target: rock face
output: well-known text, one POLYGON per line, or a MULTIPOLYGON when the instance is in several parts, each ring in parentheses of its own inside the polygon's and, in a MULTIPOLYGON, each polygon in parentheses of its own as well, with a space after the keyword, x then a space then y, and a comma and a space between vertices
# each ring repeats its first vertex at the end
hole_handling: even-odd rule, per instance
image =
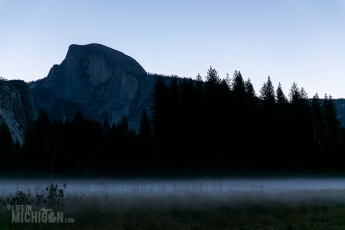
POLYGON ((11 81, 0 80, 0 123, 6 123, 10 130, 13 140, 18 141, 21 145, 24 140, 24 135, 27 128, 33 123, 34 115, 34 111, 31 93, 27 85, 24 81, 15 80, 11 81))
POLYGON ((91 44, 87 45, 71 45, 65 58, 60 65, 54 65, 46 78, 45 78, 29 84, 33 94, 35 107, 37 112, 41 108, 45 109, 53 118, 71 118, 79 109, 87 116, 101 121, 106 117, 111 122, 117 123, 125 116, 127 116, 130 128, 138 129, 142 110, 148 107, 151 101, 151 94, 156 78, 147 74, 137 61, 130 57, 120 52, 105 46, 98 44, 91 44))

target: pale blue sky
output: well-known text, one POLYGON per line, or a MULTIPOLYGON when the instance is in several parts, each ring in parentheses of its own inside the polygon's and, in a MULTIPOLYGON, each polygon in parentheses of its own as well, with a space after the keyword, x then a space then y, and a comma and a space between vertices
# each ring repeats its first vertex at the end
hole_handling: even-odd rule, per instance
POLYGON ((331 94, 334 98, 345 97, 345 0, 173 0, 124 0, 120 1, 82 0, 0 0, 0 76, 11 79, 35 80, 46 76, 53 64, 60 64, 64 58, 70 44, 100 43, 121 51, 137 60, 148 72, 194 78, 199 72, 204 77, 210 65, 215 68, 223 79, 228 72, 231 77, 235 70, 240 70, 245 79, 251 78, 257 93, 265 80, 270 76, 275 86, 280 82, 286 95, 293 82, 304 87, 311 98, 317 91, 322 98, 325 93, 331 94))

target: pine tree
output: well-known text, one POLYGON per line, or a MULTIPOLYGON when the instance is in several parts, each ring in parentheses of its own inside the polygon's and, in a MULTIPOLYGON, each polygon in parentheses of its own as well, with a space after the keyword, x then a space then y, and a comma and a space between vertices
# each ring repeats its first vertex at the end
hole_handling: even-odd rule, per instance
POLYGON ((37 159, 38 161, 37 154, 37 141, 34 134, 33 130, 29 128, 30 129, 26 130, 25 135, 23 146, 23 166, 26 168, 30 169, 34 169, 34 164, 37 159))
POLYGON ((206 80, 207 83, 214 84, 219 84, 221 81, 219 77, 218 73, 215 68, 210 67, 207 73, 206 80))
POLYGON ((245 84, 242 76, 240 72, 239 71, 235 71, 232 82, 232 88, 235 98, 235 100, 239 100, 243 99, 244 96, 246 91, 245 84))
POLYGON ((158 77, 155 83, 153 90, 153 101, 151 109, 153 130, 154 141, 156 148, 155 158, 154 160, 155 164, 155 168, 159 170, 165 168, 167 159, 166 160, 166 155, 171 155, 165 151, 169 150, 169 145, 171 142, 169 138, 170 132, 169 128, 170 126, 169 122, 170 114, 169 102, 170 100, 169 93, 169 89, 164 80, 163 77, 158 77))
POLYGON ((167 132, 167 119, 169 115, 168 105, 169 99, 168 88, 163 78, 164 77, 158 77, 154 85, 152 97, 153 97, 153 101, 151 109, 152 117, 153 130, 156 141, 159 143, 165 138, 165 132, 167 132))
POLYGON ((49 116, 42 108, 37 119, 36 120, 34 128, 34 134, 37 141, 37 156, 40 160, 40 164, 47 165, 47 162, 49 162, 49 156, 51 155, 52 151, 52 142, 51 135, 52 137, 51 130, 51 124, 49 116))
POLYGON ((103 130, 107 133, 109 131, 110 127, 109 121, 107 117, 105 117, 103 121, 102 126, 103 130))
POLYGON ((139 143, 139 148, 138 153, 136 153, 135 161, 137 165, 138 170, 149 170, 149 168, 154 166, 152 160, 153 162, 153 153, 151 137, 152 137, 150 120, 147 113, 146 109, 144 108, 142 112, 139 130, 139 135, 138 139, 139 143))
POLYGON ((339 157, 338 156, 338 152, 340 133, 341 128, 339 119, 337 117, 337 113, 336 108, 333 101, 332 96, 329 96, 325 95, 325 98, 323 102, 323 106, 325 119, 325 149, 330 159, 329 159, 332 166, 336 166, 338 163, 337 161, 339 157))
POLYGON ((300 89, 300 90, 299 94, 301 99, 308 100, 308 95, 303 87, 300 89))
POLYGON ((287 140, 288 140, 288 105, 288 101, 284 93, 282 88, 281 83, 279 83, 275 93, 276 97, 275 115, 274 122, 274 133, 275 143, 273 143, 275 149, 279 149, 279 160, 277 160, 277 164, 281 167, 285 168, 288 164, 289 160, 289 153, 288 148, 289 144, 287 140))
POLYGON ((125 133, 124 134, 128 132, 129 130, 129 128, 128 119, 126 115, 124 115, 121 119, 118 125, 119 128, 121 132, 125 133))
POLYGON ((277 167, 277 163, 278 159, 275 151, 276 147, 275 145, 277 136, 275 134, 275 93, 273 85, 269 76, 266 81, 263 85, 260 90, 260 116, 260 143, 259 145, 262 153, 261 163, 261 167, 268 168, 277 167), (267 141, 273 144, 270 148, 267 148, 267 141))
POLYGON ((223 111, 224 105, 224 85, 221 85, 221 81, 216 70, 211 67, 210 68, 207 73, 205 86, 204 101, 204 118, 203 133, 204 135, 202 139, 205 147, 203 157, 202 162, 209 167, 216 167, 220 168, 223 166, 219 165, 224 163, 224 158, 222 162, 222 158, 224 157, 224 152, 221 145, 223 143, 222 139, 224 138, 224 109, 223 111), (211 153, 214 155, 210 158, 207 154, 211 153))
POLYGON ((286 104, 288 102, 286 97, 282 89, 281 83, 279 82, 276 92, 276 98, 277 104, 281 105, 282 104, 286 104))
POLYGON ((196 78, 197 83, 198 82, 202 82, 202 78, 200 74, 198 73, 197 77, 196 78))
POLYGON ((244 84, 245 88, 245 91, 250 98, 255 98, 255 91, 250 79, 248 77, 247 82, 246 80, 244 84))
POLYGON ((299 89, 296 83, 294 82, 292 85, 292 86, 289 93, 289 99, 291 103, 292 103, 300 99, 301 98, 299 89))
POLYGON ((315 150, 316 156, 315 163, 319 168, 324 166, 325 162, 325 152, 324 148, 325 136, 325 122, 324 111, 322 107, 321 101, 317 93, 313 97, 311 104, 311 110, 313 129, 313 138, 315 146, 315 150))
POLYGON ((245 131, 243 141, 242 151, 247 153, 245 154, 239 154, 243 155, 242 161, 246 162, 245 166, 251 168, 255 167, 255 165, 258 159, 257 149, 259 144, 258 145, 258 140, 257 136, 260 135, 258 131, 259 130, 258 125, 258 101, 256 96, 255 91, 250 79, 249 78, 245 81, 246 103, 246 121, 244 121, 245 131), (252 143, 249 145, 246 143, 252 143))
POLYGON ((313 127, 311 114, 309 102, 307 96, 303 88, 299 89, 296 83, 293 83, 289 95, 290 102, 289 117, 289 134, 290 142, 293 143, 289 146, 291 153, 291 163, 294 164, 294 167, 306 169, 310 168, 313 164, 315 158, 313 155, 314 144, 313 137, 313 127))
POLYGON ((142 112, 139 131, 139 136, 145 139, 146 139, 150 138, 151 134, 150 120, 149 119, 146 109, 144 108, 142 112))
POLYGON ((270 79, 270 77, 268 77, 267 80, 267 82, 265 82, 260 90, 260 99, 267 105, 274 105, 275 101, 275 93, 273 85, 270 79))
POLYGON ((9 164, 12 164, 11 159, 13 156, 14 146, 12 138, 11 133, 6 123, 1 123, 0 128, 0 161, 1 169, 4 169, 9 167, 9 164))
POLYGON ((243 153, 243 146, 245 145, 245 141, 247 141, 248 123, 248 118, 249 116, 248 111, 247 96, 246 92, 245 83, 241 74, 239 71, 235 71, 231 83, 231 92, 229 100, 229 109, 227 117, 229 125, 227 129, 229 133, 228 136, 228 140, 231 144, 231 150, 229 154, 231 153, 231 157, 233 162, 228 163, 232 163, 231 167, 240 167, 248 156, 249 155, 243 153))

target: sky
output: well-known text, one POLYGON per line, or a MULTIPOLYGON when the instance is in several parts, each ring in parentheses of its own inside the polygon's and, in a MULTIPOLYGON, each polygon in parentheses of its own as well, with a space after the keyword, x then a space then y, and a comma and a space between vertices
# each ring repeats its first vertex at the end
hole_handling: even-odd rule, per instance
POLYGON ((0 0, 0 76, 9 79, 21 79, 25 81, 31 81, 44 78, 54 64, 60 64, 66 55, 69 45, 80 44, 99 43, 120 51, 136 59, 147 72, 193 78, 199 73, 204 78, 210 66, 217 70, 221 78, 225 78, 228 73, 231 78, 235 70, 241 71, 244 80, 250 78, 258 95, 261 87, 269 75, 276 88, 280 81, 286 96, 294 81, 300 87, 304 87, 310 98, 317 92, 321 98, 326 93, 336 98, 345 98, 345 0, 189 0, 26 0, 0 0))

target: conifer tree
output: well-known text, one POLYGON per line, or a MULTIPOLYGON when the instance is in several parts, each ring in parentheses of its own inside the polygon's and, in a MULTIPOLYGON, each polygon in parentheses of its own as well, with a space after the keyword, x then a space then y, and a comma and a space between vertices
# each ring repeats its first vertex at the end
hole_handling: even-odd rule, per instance
POLYGON ((245 91, 250 98, 255 98, 255 90, 252 84, 250 79, 248 77, 247 82, 246 80, 244 84, 245 88, 245 91))
POLYGON ((154 167, 153 162, 153 154, 151 138, 151 126, 149 117, 145 108, 144 108, 141 115, 138 140, 138 150, 134 153, 135 155, 135 161, 137 165, 138 166, 136 166, 138 170, 149 170, 149 167, 154 167))
POLYGON ((290 141, 293 145, 290 145, 291 157, 291 162, 294 166, 292 167, 307 169, 311 167, 315 158, 312 151, 314 143, 313 140, 313 128, 310 107, 306 92, 305 93, 304 88, 299 89, 296 83, 293 83, 289 95, 290 102, 289 117, 289 135, 290 141))
POLYGON ((324 110, 323 110, 321 101, 317 93, 313 96, 313 97, 311 104, 312 126, 313 124, 313 138, 315 146, 315 164, 319 167, 323 167, 326 162, 324 149, 325 135, 325 123, 324 110))
POLYGON ((323 106, 325 121, 325 150, 327 153, 330 159, 331 166, 335 166, 339 163, 337 161, 339 157, 338 154, 339 143, 340 133, 340 122, 338 118, 337 117, 337 113, 336 108, 333 101, 332 96, 329 96, 325 95, 325 98, 323 102, 323 106))
POLYGON ((198 82, 202 82, 202 78, 200 74, 198 73, 197 77, 196 78, 197 83, 198 82))
POLYGON ((273 85, 269 76, 266 81, 263 85, 260 90, 260 121, 259 119, 260 124, 259 128, 261 134, 259 138, 260 140, 260 148, 262 153, 261 167, 268 168, 275 167, 277 162, 277 156, 275 153, 276 136, 275 133, 275 93, 273 85), (268 139, 274 145, 270 148, 266 148, 267 143, 268 139))
POLYGON ((0 161, 1 169, 8 168, 8 165, 11 163, 11 159, 13 154, 14 148, 14 146, 11 134, 9 129, 6 123, 1 123, 0 128, 0 161))
POLYGON ((168 88, 165 82, 164 81, 163 77, 158 77, 155 83, 152 96, 153 98, 153 103, 151 108, 152 114, 152 119, 154 135, 158 142, 160 142, 159 139, 164 139, 165 134, 166 130, 166 122, 169 115, 168 104, 169 101, 168 88))
POLYGON ((150 122, 146 109, 144 108, 142 112, 139 131, 139 136, 146 140, 147 139, 149 139, 151 135, 151 127, 150 122))
POLYGON ((289 162, 289 142, 288 144, 289 137, 288 128, 289 130, 288 124, 289 120, 288 119, 288 110, 289 106, 288 101, 283 91, 281 83, 279 83, 275 93, 276 97, 275 116, 274 123, 275 143, 272 144, 275 146, 275 149, 279 149, 279 158, 280 158, 277 162, 278 165, 282 168, 286 168, 289 162))
POLYGON ((296 83, 294 82, 292 85, 292 86, 289 93, 289 101, 292 103, 300 99, 301 98, 299 89, 296 83))
POLYGON ((121 132, 126 133, 128 132, 129 128, 128 119, 126 115, 124 115, 120 121, 118 125, 119 128, 121 132))
POLYGON ((154 86, 152 95, 153 99, 151 110, 152 117, 153 131, 154 140, 156 148, 155 161, 157 169, 166 167, 165 162, 167 158, 170 154, 170 152, 166 152, 171 141, 169 138, 170 134, 169 132, 170 122, 169 124, 170 112, 169 104, 170 98, 169 93, 169 89, 164 80, 163 77, 158 77, 156 81, 154 86))
POLYGON ((207 73, 206 80, 206 82, 213 84, 219 84, 221 81, 219 77, 218 73, 215 68, 210 67, 207 73))
POLYGON ((276 92, 276 98, 277 104, 286 104, 288 102, 286 97, 282 89, 281 83, 279 82, 276 92))
POLYGON ((242 76, 240 72, 239 71, 235 71, 232 82, 232 88, 235 98, 235 99, 239 100, 244 97, 246 90, 244 81, 242 76))
POLYGON ((260 98, 265 104, 270 105, 274 105, 275 101, 275 93, 273 85, 270 79, 270 77, 268 77, 267 80, 267 82, 265 82, 260 90, 260 98))

